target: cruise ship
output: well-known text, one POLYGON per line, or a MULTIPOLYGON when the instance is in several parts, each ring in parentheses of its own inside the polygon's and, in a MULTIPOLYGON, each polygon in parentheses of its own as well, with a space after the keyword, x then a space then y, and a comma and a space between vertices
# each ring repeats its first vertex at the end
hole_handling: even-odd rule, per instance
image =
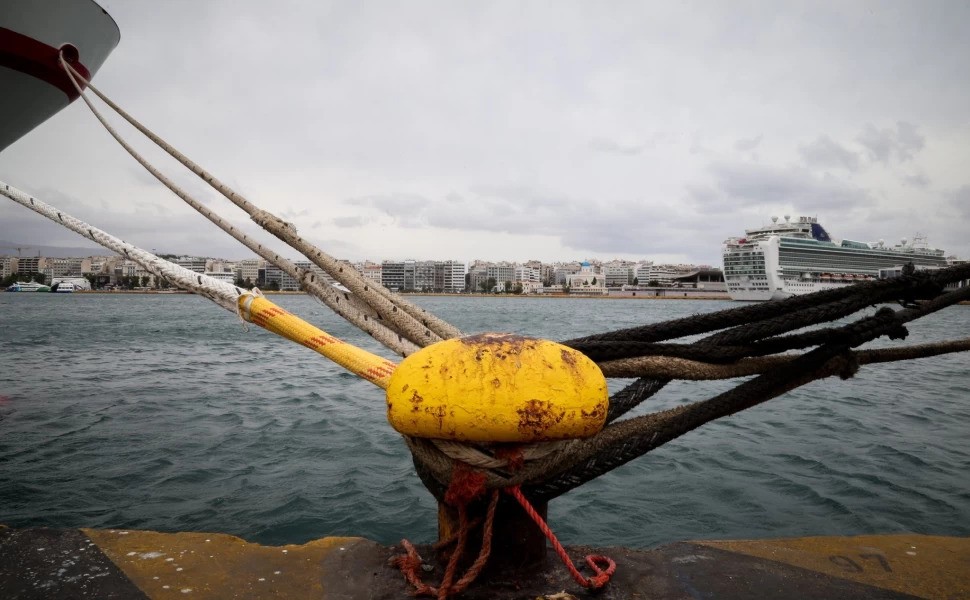
POLYGON ((815 217, 800 216, 794 220, 786 214, 782 223, 774 216, 770 225, 745 231, 745 236, 725 240, 723 250, 724 275, 728 293, 733 300, 761 301, 785 298, 879 278, 880 270, 891 269, 912 262, 917 269, 947 267, 947 261, 943 250, 928 248, 919 235, 909 242, 905 239, 895 246, 888 246, 881 240, 876 243, 832 239, 815 217))

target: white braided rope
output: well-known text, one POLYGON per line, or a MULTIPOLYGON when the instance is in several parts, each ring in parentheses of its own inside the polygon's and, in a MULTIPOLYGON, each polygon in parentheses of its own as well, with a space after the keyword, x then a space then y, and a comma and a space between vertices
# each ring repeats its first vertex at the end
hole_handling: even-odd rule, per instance
POLYGON ((10 185, 0 181, 0 194, 101 245, 132 260, 157 277, 163 278, 183 289, 190 290, 204 296, 233 313, 238 314, 237 300, 245 291, 231 284, 191 271, 117 238, 89 224, 79 220, 41 201, 10 185))
POLYGON ((356 297, 349 294, 340 292, 329 285, 318 281, 316 276, 311 270, 299 268, 293 263, 253 240, 196 200, 183 189, 163 174, 139 153, 111 126, 86 95, 66 62, 61 57, 61 63, 67 75, 82 99, 94 115, 113 138, 140 164, 171 191, 214 224, 262 258, 275 265, 302 284, 306 290, 336 313, 396 353, 405 356, 419 350, 418 346, 405 339, 399 333, 384 325, 375 311, 356 297))
POLYGON ((395 329, 416 344, 425 346, 445 338, 457 337, 461 335, 458 329, 420 308, 395 295, 381 285, 366 279, 353 268, 346 268, 337 260, 297 235, 295 228, 278 217, 259 208, 237 193, 162 139, 122 109, 82 76, 68 63, 64 62, 65 69, 71 73, 128 122, 169 154, 244 211, 258 224, 300 252, 370 306, 386 321, 393 324, 395 329))

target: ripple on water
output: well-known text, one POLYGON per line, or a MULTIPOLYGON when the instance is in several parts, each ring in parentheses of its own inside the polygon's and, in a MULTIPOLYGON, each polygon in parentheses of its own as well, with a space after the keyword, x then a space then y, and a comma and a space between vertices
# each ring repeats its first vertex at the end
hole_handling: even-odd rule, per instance
MULTIPOLYGON (((387 426, 382 392, 306 350, 254 328, 244 332, 235 317, 193 296, 141 296, 78 295, 65 304, 24 296, 3 301, 0 329, 0 407, 0 522, 16 525, 81 526, 220 531, 268 544, 297 543, 325 535, 362 535, 384 543, 434 539, 436 526, 435 502, 419 482, 402 438, 387 426), (62 339, 78 340, 70 345, 50 343, 62 339)), ((554 529, 565 542, 644 547, 680 539, 841 534, 905 531, 970 536, 970 452, 968 446, 970 355, 964 354, 900 365, 866 365, 852 380, 815 382, 768 403, 701 428, 550 503, 554 529)), ((469 332, 502 330, 561 339, 725 308, 727 303, 703 302, 418 298, 419 303, 469 332)), ((732 387, 732 382, 673 382, 631 415, 711 397, 732 387)), ((394 358, 306 297, 286 296, 279 303, 334 334, 394 358)), ((911 327, 912 344, 941 339, 968 328, 970 311, 948 311, 911 327)), ((628 382, 610 382, 613 391, 628 382)))

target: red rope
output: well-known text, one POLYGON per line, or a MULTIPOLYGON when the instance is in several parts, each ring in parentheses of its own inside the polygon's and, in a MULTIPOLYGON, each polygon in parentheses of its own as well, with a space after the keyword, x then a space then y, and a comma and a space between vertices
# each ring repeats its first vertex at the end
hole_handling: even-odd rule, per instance
POLYGON ((616 564, 612 559, 601 555, 586 555, 585 561, 595 574, 592 578, 585 578, 578 570, 555 535, 540 515, 535 511, 530 502, 526 499, 519 486, 512 486, 504 489, 504 491, 514 497, 547 538, 567 568, 574 580, 584 587, 596 590, 601 588, 605 585, 616 570, 616 564))
POLYGON ((456 538, 456 545, 448 562, 441 584, 436 588, 422 582, 418 569, 422 566, 422 559, 412 544, 405 539, 401 541, 406 554, 393 557, 389 564, 400 569, 409 583, 415 588, 414 596, 433 596, 440 600, 444 600, 450 596, 461 593, 476 579, 486 564, 491 551, 491 546, 494 518, 500 494, 497 490, 492 491, 482 533, 482 543, 478 557, 459 580, 452 584, 456 574, 458 563, 465 551, 468 535, 477 523, 468 519, 467 508, 469 504, 485 493, 485 476, 462 463, 456 461, 451 482, 445 496, 446 503, 457 508, 459 515, 459 525, 458 532, 446 540, 442 540, 440 546, 445 546, 456 538))
POLYGON ((399 568, 404 575, 406 580, 415 588, 414 596, 433 596, 437 594, 436 588, 423 583, 418 572, 423 562, 421 557, 415 548, 407 539, 403 539, 401 543, 405 550, 406 554, 395 556, 390 559, 390 565, 399 568))
MULTIPOLYGON (((459 518, 458 532, 436 545, 442 547, 454 542, 456 546, 450 557, 440 586, 436 588, 422 582, 418 570, 422 565, 422 559, 412 544, 406 540, 401 540, 406 554, 393 557, 390 564, 399 568, 409 583, 415 588, 414 596, 434 596, 439 600, 444 600, 465 590, 479 575, 490 555, 494 518, 499 498, 498 490, 492 491, 482 533, 482 543, 478 557, 461 578, 453 584, 459 562, 465 551, 469 533, 478 523, 468 521, 467 507, 486 492, 484 474, 456 460, 451 481, 445 495, 445 503, 457 509, 459 518)), ((503 489, 507 493, 514 497, 547 538, 575 581, 583 587, 597 590, 604 587, 616 570, 616 563, 608 557, 601 555, 587 555, 584 560, 595 575, 589 579, 580 573, 553 532, 524 495, 518 485, 503 489)), ((509 454, 511 467, 513 459, 521 458, 521 452, 514 448, 509 454)))

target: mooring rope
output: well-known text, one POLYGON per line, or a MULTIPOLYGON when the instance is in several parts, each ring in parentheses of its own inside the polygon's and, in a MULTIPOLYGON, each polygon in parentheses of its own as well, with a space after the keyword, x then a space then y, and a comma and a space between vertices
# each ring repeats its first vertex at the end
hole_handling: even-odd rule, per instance
MULTIPOLYGON (((595 577, 583 577, 531 503, 548 501, 709 422, 751 408, 812 381, 836 375, 850 379, 863 364, 913 359, 970 350, 970 338, 904 347, 857 350, 859 346, 883 336, 900 340, 908 336, 907 323, 970 298, 970 287, 944 293, 945 285, 970 278, 970 263, 932 272, 913 272, 912 265, 900 278, 868 282, 793 298, 579 338, 563 342, 594 360, 607 377, 631 377, 637 379, 611 397, 604 428, 590 438, 512 448, 505 445, 474 445, 404 436, 420 478, 437 498, 458 510, 460 527, 442 583, 436 588, 422 584, 417 571, 421 564, 415 548, 404 541, 406 554, 396 562, 420 593, 445 598, 461 592, 475 579, 489 557, 495 508, 500 493, 510 494, 542 530, 579 584, 594 589, 603 586, 616 567, 607 557, 586 557, 595 577), (707 399, 623 420, 619 418, 657 393, 671 380, 727 379, 749 377, 728 391, 707 399), (475 522, 467 517, 468 504, 488 493, 490 497, 479 554, 465 574, 456 580, 458 566, 475 522), (848 324, 818 328, 823 323, 843 319, 873 305, 898 301, 902 310, 883 307, 848 324), (692 343, 674 343, 669 340, 707 334, 692 343)), ((461 335, 458 329, 373 282, 300 237, 293 225, 252 204, 135 120, 62 59, 61 65, 85 102, 109 133, 147 170, 192 207, 262 257, 297 279, 335 312, 403 356, 434 342, 461 335), (193 198, 145 160, 109 125, 87 97, 79 81, 143 134, 249 215, 256 223, 298 251, 351 291, 340 295, 313 275, 256 243, 193 198)), ((386 388, 397 364, 339 340, 269 302, 259 294, 189 271, 110 235, 0 182, 1 194, 142 265, 147 271, 206 297, 247 320, 316 351, 379 387, 386 388)))
POLYGON ((258 293, 245 290, 223 281, 191 271, 126 242, 45 203, 4 182, 0 182, 0 194, 137 263, 154 275, 166 279, 179 287, 200 294, 245 320, 309 348, 383 389, 397 365, 386 359, 349 344, 317 328, 277 306, 258 293))
POLYGON ((299 282, 310 294, 322 302, 337 314, 401 356, 406 356, 416 351, 418 346, 403 338, 401 334, 384 324, 380 316, 368 306, 353 296, 339 291, 324 282, 319 281, 312 271, 298 267, 293 263, 255 241, 195 199, 156 168, 131 146, 107 121, 91 102, 75 78, 72 68, 65 66, 64 70, 84 102, 110 135, 140 164, 159 181, 194 209, 235 239, 269 263, 275 265, 299 282))
POLYGON ((237 299, 246 291, 231 284, 189 270, 163 259, 107 233, 60 210, 0 180, 0 194, 97 243, 139 264, 155 276, 169 281, 181 288, 200 294, 233 313, 237 313, 237 299))
POLYGON ((294 226, 269 212, 259 208, 173 147, 130 115, 75 70, 68 62, 62 61, 62 66, 133 126, 179 162, 198 176, 249 215, 253 221, 298 251, 361 299, 414 343, 423 346, 443 339, 461 336, 458 329, 419 307, 394 294, 378 283, 368 280, 352 268, 345 269, 342 263, 298 235, 294 226))
MULTIPOLYGON (((717 364, 671 357, 640 357, 617 360, 599 364, 605 376, 616 378, 641 377, 663 379, 698 380, 720 380, 757 375, 792 361, 799 355, 782 355, 740 359, 737 363, 717 364)), ((860 365, 924 358, 950 353, 970 350, 970 338, 951 341, 899 347, 855 351, 851 354, 860 365)))
MULTIPOLYGON (((970 350, 970 338, 905 347, 858 350, 851 349, 883 335, 899 339, 907 336, 904 324, 969 298, 970 288, 939 294, 945 284, 970 277, 970 265, 962 265, 930 273, 917 273, 849 293, 827 294, 815 299, 824 309, 815 313, 832 318, 842 309, 830 310, 828 305, 848 300, 856 305, 869 306, 849 297, 875 290, 880 298, 936 296, 910 308, 895 311, 886 307, 846 325, 808 333, 764 339, 742 332, 735 337, 721 339, 746 343, 753 349, 803 347, 808 340, 819 347, 802 354, 745 358, 734 363, 718 364, 661 356, 647 356, 599 362, 605 376, 640 378, 611 397, 606 429, 589 438, 572 442, 561 451, 527 463, 521 471, 511 476, 497 467, 482 469, 488 488, 506 488, 518 484, 535 500, 549 500, 712 420, 754 406, 811 381, 836 375, 848 378, 863 364, 913 359, 970 350), (617 418, 663 388, 670 379, 722 379, 758 376, 715 398, 618 422, 617 418)), ((453 462, 435 444, 419 439, 408 439, 419 476, 437 498, 443 491, 443 483, 450 480, 453 462)), ((724 311, 710 319, 708 314, 696 317, 723 328, 733 326, 740 313, 749 318, 756 311, 767 320, 777 319, 780 314, 814 309, 801 296, 786 305, 761 309, 759 305, 724 311)), ((675 329, 659 323, 646 336, 673 337, 684 332, 703 333, 700 327, 681 320, 675 329)), ((680 347, 702 347, 713 352, 720 348, 706 339, 680 347)), ((782 330, 773 322, 759 330, 761 335, 769 335, 782 330)), ((590 348, 609 342, 610 334, 593 338, 590 348)), ((619 342, 625 346, 631 337, 628 332, 619 342)), ((642 327, 624 331, 643 334, 642 327)), ((710 355, 723 363, 724 355, 710 355)))

